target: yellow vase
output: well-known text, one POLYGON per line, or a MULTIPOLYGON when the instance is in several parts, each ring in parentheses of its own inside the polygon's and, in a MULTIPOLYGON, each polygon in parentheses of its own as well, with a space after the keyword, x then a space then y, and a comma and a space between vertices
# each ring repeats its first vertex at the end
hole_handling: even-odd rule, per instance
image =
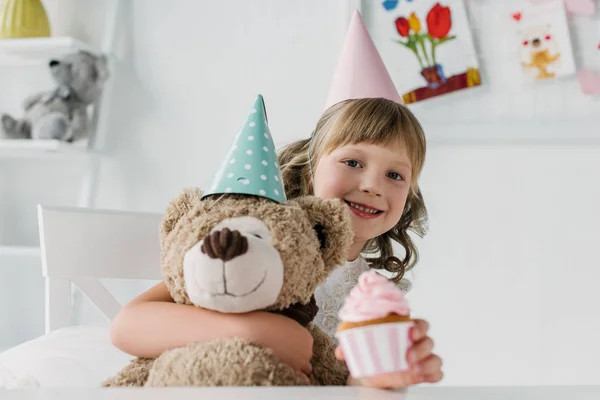
POLYGON ((50 37, 50 25, 46 11, 40 0, 4 0, 0 10, 0 39, 19 38, 50 37))

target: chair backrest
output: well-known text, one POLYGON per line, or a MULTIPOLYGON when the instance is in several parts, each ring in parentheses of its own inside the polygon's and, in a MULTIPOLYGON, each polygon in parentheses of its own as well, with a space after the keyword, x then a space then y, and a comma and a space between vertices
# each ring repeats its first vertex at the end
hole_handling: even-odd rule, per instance
POLYGON ((45 321, 46 332, 71 325, 72 305, 72 284, 76 285, 80 290, 109 321, 114 317, 121 305, 98 280, 103 278, 161 280, 160 259, 159 225, 163 215, 156 213, 129 212, 70 207, 50 207, 38 205, 38 216, 43 276, 46 282, 45 321))

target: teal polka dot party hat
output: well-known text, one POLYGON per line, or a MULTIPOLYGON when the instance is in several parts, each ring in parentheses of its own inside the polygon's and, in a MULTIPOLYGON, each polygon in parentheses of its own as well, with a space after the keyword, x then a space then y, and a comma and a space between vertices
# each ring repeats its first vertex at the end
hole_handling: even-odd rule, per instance
POLYGON ((281 173, 274 144, 268 124, 265 105, 263 97, 259 94, 254 103, 235 139, 208 189, 202 196, 228 193, 253 195, 267 198, 279 203, 286 201, 281 173))

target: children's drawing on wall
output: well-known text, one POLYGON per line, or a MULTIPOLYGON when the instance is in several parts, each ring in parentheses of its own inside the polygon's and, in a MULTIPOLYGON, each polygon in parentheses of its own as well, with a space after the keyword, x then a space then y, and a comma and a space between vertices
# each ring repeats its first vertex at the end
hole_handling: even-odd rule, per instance
POLYGON ((443 1, 425 0, 405 0, 393 1, 389 0, 374 4, 369 11, 369 30, 405 103, 410 104, 442 95, 481 85, 479 67, 463 0, 447 0, 443 1))
POLYGON ((570 37, 566 12, 563 0, 549 0, 543 3, 521 2, 519 7, 514 10, 511 15, 515 28, 516 35, 515 42, 518 49, 518 55, 524 80, 528 82, 542 81, 575 74, 576 69, 570 37))

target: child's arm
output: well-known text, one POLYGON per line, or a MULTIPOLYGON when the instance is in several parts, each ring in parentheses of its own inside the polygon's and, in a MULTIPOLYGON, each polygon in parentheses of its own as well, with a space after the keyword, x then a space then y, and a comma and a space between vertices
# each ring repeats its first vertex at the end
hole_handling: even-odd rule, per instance
POLYGON ((161 282, 136 298, 122 308, 111 324, 111 341, 118 348, 127 353, 140 357, 155 358, 168 349, 184 346, 194 341, 203 342, 226 337, 242 337, 272 349, 277 357, 299 371, 310 374, 313 338, 309 331, 292 319, 276 314, 264 312, 254 312, 242 314, 224 314, 188 305, 174 303, 163 281, 161 282))

